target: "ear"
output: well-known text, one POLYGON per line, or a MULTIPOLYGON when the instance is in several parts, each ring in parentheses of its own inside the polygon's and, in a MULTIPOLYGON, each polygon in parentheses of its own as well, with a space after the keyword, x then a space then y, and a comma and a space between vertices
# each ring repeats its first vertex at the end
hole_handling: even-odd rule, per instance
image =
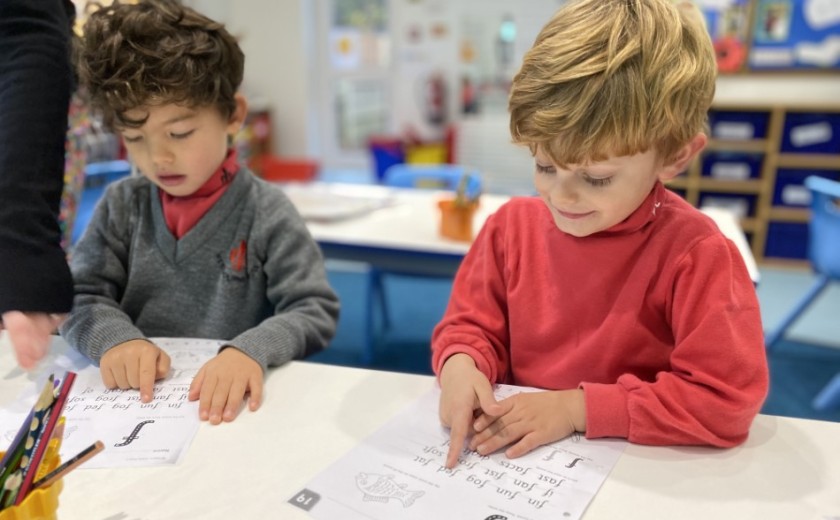
POLYGON ((246 98, 241 94, 237 92, 234 96, 235 108, 229 119, 226 129, 227 134, 232 137, 240 130, 246 118, 248 108, 246 98))
POLYGON ((658 175, 659 179, 664 182, 672 179, 679 174, 685 171, 691 160, 695 158, 706 145, 708 141, 707 136, 702 133, 698 133, 685 145, 679 150, 672 160, 661 168, 658 175))

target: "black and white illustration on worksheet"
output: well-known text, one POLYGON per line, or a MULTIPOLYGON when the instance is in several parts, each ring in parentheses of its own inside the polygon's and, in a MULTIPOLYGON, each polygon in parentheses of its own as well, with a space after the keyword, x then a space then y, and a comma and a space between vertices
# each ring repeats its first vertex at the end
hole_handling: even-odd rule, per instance
MULTIPOLYGON (((102 440, 105 450, 84 464, 87 468, 147 466, 177 464, 185 453, 199 427, 198 403, 188 401, 189 387, 198 370, 217 353, 222 341, 193 339, 151 338, 153 342, 170 355, 172 369, 167 377, 155 383, 152 401, 148 403, 141 402, 139 390, 106 389, 98 368, 77 359, 78 353, 71 351, 55 359, 55 373, 72 370, 78 373, 63 412, 66 422, 60 453, 62 459, 66 459, 77 453, 96 440, 102 440)), ((18 426, 24 419, 28 410, 5 410, 3 423, 18 426)), ((0 440, 10 434, 0 429, 0 440)), ((19 402, 30 402, 26 398, 19 402)))
MULTIPOLYGON (((627 442, 622 440, 588 440, 578 435, 539 448, 521 458, 509 459, 501 451, 488 456, 464 449, 455 468, 447 469, 444 464, 449 445, 449 432, 440 425, 438 415, 439 389, 435 388, 408 407, 310 482, 288 502, 305 510, 315 519, 367 520, 449 518, 540 520, 556 519, 569 520, 579 519, 624 450, 627 442)), ((498 399, 534 389, 499 384, 495 392, 498 399)))

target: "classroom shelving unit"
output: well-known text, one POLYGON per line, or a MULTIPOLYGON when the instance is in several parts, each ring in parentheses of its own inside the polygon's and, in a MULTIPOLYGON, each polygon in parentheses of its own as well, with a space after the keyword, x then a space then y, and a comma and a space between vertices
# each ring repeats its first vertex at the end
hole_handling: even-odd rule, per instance
POLYGON ((707 147, 682 175, 668 183, 668 187, 678 193, 695 206, 723 206, 735 211, 750 242, 752 251, 758 262, 801 266, 806 265, 810 195, 802 184, 807 175, 819 175, 840 181, 840 106, 769 104, 715 104, 709 114, 710 140, 707 147))

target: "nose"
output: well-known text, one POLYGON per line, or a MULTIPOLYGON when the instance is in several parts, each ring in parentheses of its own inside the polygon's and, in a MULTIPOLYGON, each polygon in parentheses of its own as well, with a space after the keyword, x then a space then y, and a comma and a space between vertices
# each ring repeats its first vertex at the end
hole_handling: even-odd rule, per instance
POLYGON ((166 144, 159 142, 155 143, 150 143, 149 148, 149 157, 157 170, 161 170, 166 169, 167 166, 171 165, 174 159, 174 155, 171 150, 166 144))
POLYGON ((574 173, 559 171, 552 176, 545 192, 550 203, 557 208, 567 208, 573 205, 577 202, 579 197, 575 181, 574 173))

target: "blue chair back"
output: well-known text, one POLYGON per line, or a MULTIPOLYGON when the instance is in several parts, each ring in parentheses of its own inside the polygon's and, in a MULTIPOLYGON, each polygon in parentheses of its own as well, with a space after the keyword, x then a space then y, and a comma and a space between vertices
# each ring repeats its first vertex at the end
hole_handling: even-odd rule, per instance
POLYGON ((809 258, 815 271, 836 279, 840 279, 840 182, 816 176, 811 176, 805 179, 805 185, 812 193, 809 247, 809 258))
POLYGON ((114 161, 93 162, 86 165, 85 172, 84 187, 78 203, 76 217, 73 227, 71 244, 75 245, 82 235, 92 217, 96 204, 103 195, 107 185, 131 174, 131 164, 124 160, 112 160, 114 161))
POLYGON ((391 166, 385 172, 383 180, 384 185, 395 187, 424 189, 457 190, 462 179, 466 177, 465 195, 469 198, 475 198, 480 194, 482 187, 480 175, 476 172, 459 165, 445 164, 436 165, 410 164, 403 163, 391 166))

